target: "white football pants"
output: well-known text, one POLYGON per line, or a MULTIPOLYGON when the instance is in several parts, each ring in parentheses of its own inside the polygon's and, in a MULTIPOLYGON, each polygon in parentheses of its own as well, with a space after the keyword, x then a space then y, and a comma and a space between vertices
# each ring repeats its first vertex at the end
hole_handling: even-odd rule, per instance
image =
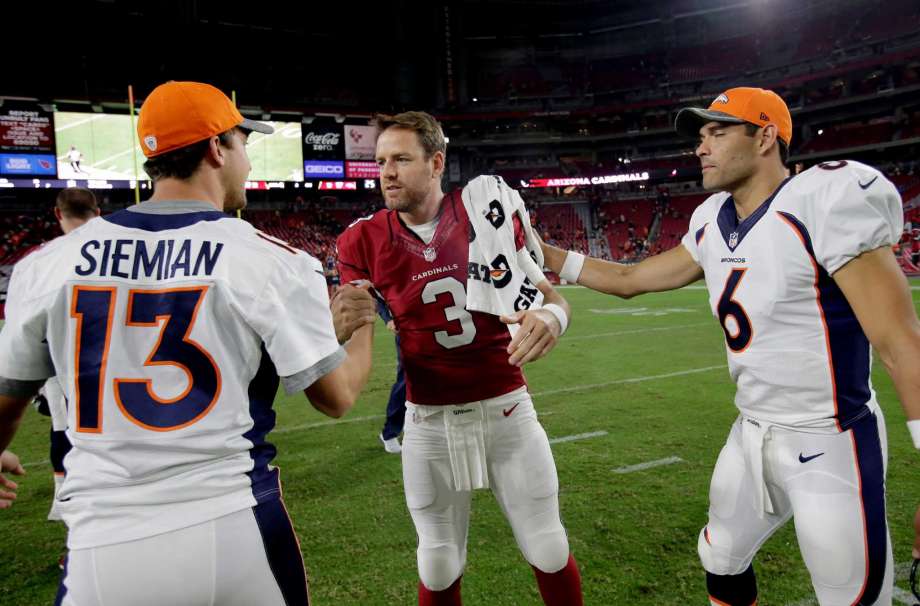
POLYGON ((868 414, 841 433, 804 433, 740 417, 734 424, 716 464, 711 483, 709 521, 700 534, 698 545, 702 564, 708 572, 719 575, 736 575, 746 570, 760 547, 776 530, 793 517, 799 546, 821 606, 890 605, 893 579, 892 553, 885 512, 885 477, 887 462, 887 435, 881 411, 875 407, 874 414, 868 414), (772 513, 765 512, 764 501, 771 501, 772 513), (756 479, 761 465, 763 482, 756 479))
POLYGON ((438 591, 447 588, 462 574, 465 563, 472 488, 484 481, 490 487, 511 526, 518 545, 527 561, 543 572, 556 572, 567 566, 569 545, 559 514, 557 473, 547 436, 539 422, 526 386, 502 396, 459 406, 423 406, 407 403, 402 456, 405 496, 419 539, 417 554, 420 579, 429 590, 438 591), (455 434, 452 439, 455 447, 453 466, 448 441, 448 432, 455 431, 454 418, 480 429, 478 436, 468 434, 463 445, 464 436, 455 434), (484 455, 482 469, 477 469, 480 453, 484 455), (455 473, 462 473, 464 478, 455 478, 455 473))
POLYGON ((295 534, 280 499, 274 500, 194 526, 138 540, 69 552, 63 582, 56 603, 65 606, 305 606, 309 601, 303 562, 295 534))

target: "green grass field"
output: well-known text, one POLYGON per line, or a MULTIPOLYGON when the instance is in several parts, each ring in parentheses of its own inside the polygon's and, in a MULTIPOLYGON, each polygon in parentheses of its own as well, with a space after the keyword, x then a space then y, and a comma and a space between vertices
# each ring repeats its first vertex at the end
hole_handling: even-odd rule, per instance
MULTIPOLYGON (((706 603, 704 579, 696 554, 697 534, 706 521, 709 477, 736 411, 732 403, 734 388, 727 373, 724 338, 707 305, 705 290, 697 287, 622 301, 579 288, 563 289, 576 314, 569 331, 552 355, 526 368, 538 412, 551 439, 598 431, 607 434, 553 445, 561 486, 561 507, 573 550, 581 566, 586 605, 677 605, 706 603), (613 469, 668 457, 680 457, 684 462, 626 474, 614 474, 613 469)), ((342 421, 332 422, 313 410, 303 397, 277 397, 278 429, 269 437, 279 447, 285 498, 301 542, 316 605, 412 605, 416 591, 415 534, 403 500, 399 457, 385 454, 377 439, 395 365, 393 339, 378 322, 374 373, 356 408, 342 421)), ((45 520, 53 490, 47 454, 48 420, 30 411, 12 447, 29 466, 15 508, 0 513, 4 544, 0 551, 0 604, 22 606, 52 603, 65 536, 63 526, 45 520)), ((517 550, 510 531, 490 493, 475 494, 463 593, 466 605, 541 605, 531 570, 517 550)), ((889 425, 890 454, 888 511, 896 562, 909 561, 913 514, 920 499, 920 459, 912 447, 888 374, 876 363, 873 379, 889 425)), ((790 523, 769 541, 755 560, 763 606, 805 605, 813 594, 790 523)), ((920 282, 914 280, 914 301, 920 307, 920 282)))
MULTIPOLYGON (((142 179, 147 178, 142 169, 145 159, 138 143, 129 115, 65 112, 55 112, 55 126, 59 176, 65 179, 69 178, 118 179, 129 180, 134 178, 136 161, 137 170, 142 179), (66 156, 72 145, 84 155, 80 166, 86 174, 78 174, 73 171, 66 156)), ((246 148, 252 164, 251 180, 277 181, 282 180, 303 181, 303 168, 301 138, 301 127, 300 123, 269 122, 275 129, 275 133, 267 136, 260 133, 252 133, 246 148)))

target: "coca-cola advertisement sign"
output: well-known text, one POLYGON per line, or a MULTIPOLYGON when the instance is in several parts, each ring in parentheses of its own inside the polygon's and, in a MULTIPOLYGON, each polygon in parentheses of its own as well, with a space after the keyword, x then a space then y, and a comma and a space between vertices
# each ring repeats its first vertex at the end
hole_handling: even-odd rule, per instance
POLYGON ((302 126, 303 140, 303 154, 304 160, 317 159, 343 159, 345 150, 343 129, 342 125, 323 125, 311 124, 302 126))

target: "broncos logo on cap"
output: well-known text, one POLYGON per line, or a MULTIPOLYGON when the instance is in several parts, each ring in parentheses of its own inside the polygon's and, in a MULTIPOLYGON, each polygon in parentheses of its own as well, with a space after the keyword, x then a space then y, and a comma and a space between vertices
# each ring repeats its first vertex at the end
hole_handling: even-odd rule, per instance
POLYGON ((713 104, 718 103, 728 104, 729 103, 729 99, 725 93, 721 93, 713 102, 713 104))

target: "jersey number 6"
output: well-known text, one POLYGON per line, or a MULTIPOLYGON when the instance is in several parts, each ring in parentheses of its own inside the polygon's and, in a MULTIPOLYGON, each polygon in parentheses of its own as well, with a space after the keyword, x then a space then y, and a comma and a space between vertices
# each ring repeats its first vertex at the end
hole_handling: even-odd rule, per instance
POLYGON ((749 317, 740 303, 732 298, 748 268, 737 268, 732 270, 726 281, 717 309, 720 323, 724 331, 728 347, 735 353, 741 353, 747 348, 753 338, 753 329, 749 317), (733 318, 735 326, 728 326, 727 321, 729 317, 733 318))
MULTIPOLYGON (((160 328, 159 339, 142 363, 144 367, 171 366, 179 368, 186 376, 187 386, 183 393, 171 399, 159 398, 155 392, 150 378, 137 377, 115 378, 111 383, 115 401, 122 413, 133 423, 148 430, 159 431, 176 430, 196 422, 209 412, 218 399, 221 387, 220 371, 211 355, 189 337, 208 286, 197 286, 158 290, 129 290, 125 327, 160 328)), ((71 315, 76 321, 76 343, 75 360, 76 382, 75 400, 76 412, 76 432, 102 433, 103 404, 117 290, 111 287, 74 286, 71 315)), ((125 366, 136 367, 140 361, 126 360, 125 366)))

